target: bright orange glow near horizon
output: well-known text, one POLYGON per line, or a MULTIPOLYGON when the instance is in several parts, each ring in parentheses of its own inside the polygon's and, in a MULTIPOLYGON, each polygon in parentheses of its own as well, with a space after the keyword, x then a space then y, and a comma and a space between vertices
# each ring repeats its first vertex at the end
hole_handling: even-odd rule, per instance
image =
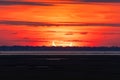
POLYGON ((18 5, 0 5, 0 14, 2 14, 0 17, 0 46, 5 45, 10 46, 14 45, 29 46, 58 46, 64 46, 62 47, 69 46, 116 46, 120 46, 120 41, 119 43, 120 37, 119 38, 120 30, 120 10, 119 5, 120 3, 83 3, 76 4, 72 3, 74 1, 72 0, 67 0, 63 1, 59 0, 25 0, 23 1, 30 2, 38 2, 42 4, 30 3, 26 3, 18 5), (54 42, 54 41, 58 41, 59 43, 54 42), (51 4, 52 5, 47 5, 47 4, 51 4))
POLYGON ((68 47, 73 47, 73 43, 71 42, 59 41, 52 41, 52 46, 57 47, 57 46, 68 47))

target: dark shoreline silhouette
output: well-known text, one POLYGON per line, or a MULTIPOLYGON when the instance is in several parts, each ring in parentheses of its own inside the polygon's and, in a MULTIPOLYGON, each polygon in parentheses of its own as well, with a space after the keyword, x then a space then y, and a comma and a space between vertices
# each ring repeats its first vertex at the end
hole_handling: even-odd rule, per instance
MULTIPOLYGON (((69 78, 78 78, 88 80, 85 78, 92 79, 102 79, 111 78, 115 79, 117 77, 119 80, 120 72, 120 55, 90 55, 92 56, 87 55, 13 55, 0 55, 0 75, 3 77, 8 79, 13 78, 16 76, 18 77, 15 79, 21 78, 24 80, 25 77, 29 79, 30 78, 38 78, 36 79, 46 78, 48 79, 49 75, 51 78, 55 78, 55 76, 58 78, 64 78, 62 77, 69 78)), ((0 46, 0 51, 63 51, 67 50, 70 51, 101 51, 120 51, 120 47, 49 47, 41 46, 43 47, 38 46, 32 47, 34 46, 0 46)), ((72 53, 74 54, 74 52, 72 53)))
POLYGON ((62 46, 57 47, 53 47, 39 46, 0 46, 0 51, 120 51, 120 47, 60 47, 62 46))

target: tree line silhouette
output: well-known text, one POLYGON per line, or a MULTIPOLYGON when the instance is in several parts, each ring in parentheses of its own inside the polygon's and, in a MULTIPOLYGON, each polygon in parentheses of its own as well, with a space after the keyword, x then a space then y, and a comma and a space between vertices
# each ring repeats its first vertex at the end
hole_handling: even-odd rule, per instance
POLYGON ((0 51, 120 51, 120 47, 113 47, 115 46, 111 47, 60 47, 62 46, 57 47, 53 47, 39 46, 0 46, 0 51))

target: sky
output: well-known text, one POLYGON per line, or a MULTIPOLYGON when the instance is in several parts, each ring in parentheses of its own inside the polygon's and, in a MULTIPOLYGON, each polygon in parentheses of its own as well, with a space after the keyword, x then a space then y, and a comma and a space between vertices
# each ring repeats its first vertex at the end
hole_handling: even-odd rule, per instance
POLYGON ((120 32, 120 0, 0 0, 0 46, 12 46, 16 45, 25 46, 119 46, 120 48, 120 41, 119 43, 120 37, 119 38, 120 32))

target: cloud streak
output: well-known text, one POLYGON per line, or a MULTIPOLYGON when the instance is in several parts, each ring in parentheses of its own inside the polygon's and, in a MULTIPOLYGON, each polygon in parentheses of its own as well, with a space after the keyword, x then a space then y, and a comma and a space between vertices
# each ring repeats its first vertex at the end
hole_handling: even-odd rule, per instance
POLYGON ((68 1, 77 2, 120 2, 120 0, 70 0, 68 1))
POLYGON ((20 25, 33 26, 52 26, 52 24, 50 24, 42 22, 35 22, 23 21, 12 21, 6 20, 2 20, 1 19, 0 24, 11 25, 20 25))
POLYGON ((40 26, 102 26, 100 27, 105 26, 118 27, 120 27, 120 23, 83 23, 75 22, 71 22, 57 23, 53 23, 41 22, 37 22, 23 21, 16 21, 4 20, 0 20, 0 24, 7 25, 14 25, 21 26, 19 25, 31 26, 35 27, 40 26))
POLYGON ((26 5, 39 6, 54 6, 54 4, 58 3, 63 4, 61 3, 66 4, 77 4, 87 2, 85 3, 90 2, 99 2, 97 3, 102 2, 106 2, 104 3, 111 2, 120 2, 120 0, 67 0, 61 1, 63 0, 59 1, 47 2, 39 2, 41 1, 37 2, 26 1, 24 0, 25 1, 19 0, 0 0, 0 5, 8 6, 13 5, 26 5))
POLYGON ((40 2, 31 2, 19 1, 0 1, 0 5, 26 5, 39 6, 53 6, 53 4, 40 2))
MULTIPOLYGON (((84 0, 84 2, 120 2, 120 0, 84 0)), ((82 1, 80 0, 75 0, 78 1, 82 1)))

